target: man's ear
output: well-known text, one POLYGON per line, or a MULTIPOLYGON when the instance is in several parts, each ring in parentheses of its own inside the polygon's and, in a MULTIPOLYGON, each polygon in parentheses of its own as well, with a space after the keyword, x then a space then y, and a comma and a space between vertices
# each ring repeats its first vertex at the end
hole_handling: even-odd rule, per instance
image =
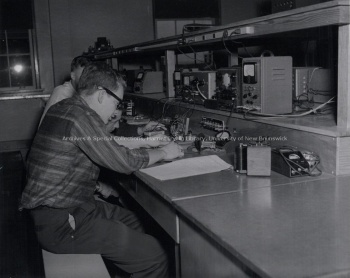
POLYGON ((101 103, 102 103, 104 95, 104 91, 102 90, 98 90, 98 102, 101 103))
POLYGON ((75 82, 75 76, 74 72, 71 72, 70 74, 71 80, 74 80, 75 82))

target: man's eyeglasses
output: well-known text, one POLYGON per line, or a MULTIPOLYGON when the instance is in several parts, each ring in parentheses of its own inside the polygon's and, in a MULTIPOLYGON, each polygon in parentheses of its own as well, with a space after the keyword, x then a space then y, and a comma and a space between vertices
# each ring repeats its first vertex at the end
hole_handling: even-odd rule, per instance
POLYGON ((116 108, 116 109, 121 110, 125 109, 124 108, 123 100, 116 95, 110 90, 102 86, 101 87, 102 89, 106 91, 106 93, 113 97, 114 98, 118 100, 118 104, 116 108))

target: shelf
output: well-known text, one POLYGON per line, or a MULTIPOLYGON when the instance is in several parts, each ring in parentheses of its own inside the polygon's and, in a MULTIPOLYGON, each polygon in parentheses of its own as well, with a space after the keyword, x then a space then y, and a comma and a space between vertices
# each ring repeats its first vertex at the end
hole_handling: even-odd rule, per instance
MULTIPOLYGON (((252 121, 285 128, 302 131, 333 137, 338 137, 347 136, 341 128, 337 127, 335 115, 331 114, 326 115, 310 115, 297 118, 264 119, 263 118, 251 120, 252 121)), ((207 113, 220 115, 224 116, 243 120, 247 120, 242 113, 231 113, 228 111, 213 109, 208 109, 201 105, 195 105, 177 101, 176 102, 173 100, 168 102, 164 93, 142 95, 142 94, 127 93, 124 98, 136 98, 147 99, 151 101, 159 101, 164 104, 166 101, 168 105, 174 105, 178 107, 182 107, 186 109, 193 109, 197 111, 201 111, 207 113), (159 100, 163 98, 163 100, 159 100)))
MULTIPOLYGON (((157 52, 167 50, 177 50, 181 41, 194 47, 208 45, 220 42, 225 31, 233 36, 230 38, 241 39, 249 39, 274 34, 318 27, 346 25, 350 23, 350 3, 346 0, 340 0, 336 1, 331 1, 278 13, 224 25, 213 27, 198 31, 170 37, 145 42, 117 48, 103 52, 90 54, 96 59, 104 59, 139 54, 144 54, 148 52, 157 52)), ((187 51, 182 49, 180 50, 185 52, 187 51)))
MULTIPOLYGON (((299 31, 306 30, 311 31, 317 28, 326 28, 333 25, 337 54, 335 63, 337 67, 337 93, 336 114, 322 115, 312 115, 299 118, 257 119, 253 120, 245 118, 243 114, 232 113, 231 116, 242 129, 249 126, 262 131, 266 128, 271 132, 287 132, 297 145, 299 136, 303 136, 303 143, 313 148, 313 144, 320 144, 317 149, 325 158, 332 173, 350 173, 350 167, 343 161, 348 161, 350 154, 346 147, 350 140, 350 48, 350 2, 346 0, 335 0, 300 8, 242 21, 220 26, 213 27, 198 31, 117 48, 103 53, 96 53, 94 57, 119 58, 143 55, 148 56, 164 56, 165 62, 165 73, 167 89, 165 94, 154 94, 144 95, 128 94, 132 96, 145 99, 156 100, 167 97, 174 97, 173 73, 176 65, 175 55, 182 52, 203 51, 209 50, 224 49, 222 40, 227 38, 236 39, 246 44, 263 43, 265 39, 282 40, 292 35, 296 42, 300 41, 306 33, 299 31), (327 145, 329 150, 322 149, 327 145), (335 164, 337 169, 333 169, 335 164)), ((196 105, 195 110, 205 113, 217 114, 221 117, 229 117, 230 112, 209 109, 196 105)), ((188 109, 194 105, 176 102, 176 104, 188 109)), ((239 61, 232 61, 234 64, 239 61)))

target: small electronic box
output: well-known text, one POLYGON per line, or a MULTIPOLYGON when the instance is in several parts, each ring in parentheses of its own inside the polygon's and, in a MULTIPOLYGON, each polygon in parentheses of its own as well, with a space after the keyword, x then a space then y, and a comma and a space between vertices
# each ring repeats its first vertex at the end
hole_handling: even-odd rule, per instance
POLYGON ((256 111, 260 113, 271 114, 277 114, 292 113, 292 57, 286 56, 267 56, 265 57, 260 57, 244 58, 242 64, 243 68, 242 77, 242 106, 247 109, 256 111))
POLYGON ((201 104, 203 105, 205 100, 209 100, 212 99, 215 93, 216 85, 216 71, 194 71, 190 72, 182 73, 182 85, 181 96, 183 101, 191 103, 201 104))
POLYGON ((231 68, 224 68, 218 69, 216 76, 216 97, 218 104, 219 109, 226 110, 232 110, 238 106, 242 106, 242 88, 241 81, 242 83, 241 67, 233 67, 231 68))
POLYGON ((155 93, 159 93, 163 92, 163 72, 161 71, 142 71, 137 74, 134 84, 134 93, 145 94, 155 93))

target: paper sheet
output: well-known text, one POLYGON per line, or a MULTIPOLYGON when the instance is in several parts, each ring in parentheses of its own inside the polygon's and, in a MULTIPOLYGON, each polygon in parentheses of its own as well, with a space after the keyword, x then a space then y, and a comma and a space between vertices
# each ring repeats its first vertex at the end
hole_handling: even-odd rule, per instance
POLYGON ((217 172, 229 169, 233 166, 224 161, 216 155, 210 155, 208 156, 204 156, 192 158, 182 159, 169 163, 158 166, 153 167, 139 170, 140 171, 153 177, 160 180, 169 180, 179 178, 192 176, 209 173, 217 172))

